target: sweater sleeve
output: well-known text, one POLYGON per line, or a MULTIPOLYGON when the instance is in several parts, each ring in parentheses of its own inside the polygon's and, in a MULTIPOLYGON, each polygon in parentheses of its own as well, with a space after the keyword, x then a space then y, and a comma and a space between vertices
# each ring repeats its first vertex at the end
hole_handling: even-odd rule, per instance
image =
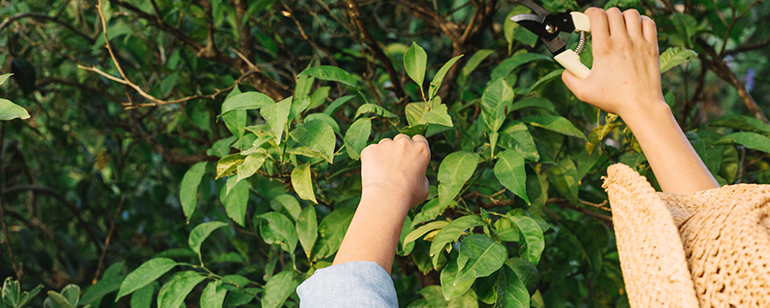
POLYGON ((332 266, 318 270, 297 288, 297 292, 300 298, 300 308, 337 307, 371 307, 375 308, 398 307, 396 292, 391 278, 384 269, 375 262, 363 261, 355 261, 332 266))

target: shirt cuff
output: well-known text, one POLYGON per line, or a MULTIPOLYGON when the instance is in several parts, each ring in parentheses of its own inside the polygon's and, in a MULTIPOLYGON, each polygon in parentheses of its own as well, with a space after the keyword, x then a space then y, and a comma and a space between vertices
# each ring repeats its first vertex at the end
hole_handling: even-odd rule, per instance
POLYGON ((398 307, 396 292, 391 278, 383 268, 378 263, 367 261, 354 261, 340 264, 317 270, 310 278, 306 280, 296 289, 300 299, 300 308, 335 307, 368 307, 385 308, 398 307))

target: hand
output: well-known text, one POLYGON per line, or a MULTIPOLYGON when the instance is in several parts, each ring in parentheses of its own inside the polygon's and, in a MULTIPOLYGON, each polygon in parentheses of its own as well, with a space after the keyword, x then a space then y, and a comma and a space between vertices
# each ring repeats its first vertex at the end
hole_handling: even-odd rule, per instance
POLYGON ((362 169, 362 185, 364 194, 375 192, 402 199, 410 206, 414 206, 424 201, 428 194, 428 181, 425 174, 430 155, 429 145, 427 140, 422 135, 415 135, 412 139, 406 135, 400 134, 392 139, 386 138, 375 144, 367 146, 361 153, 362 169))
POLYGON ((638 12, 632 9, 621 13, 619 9, 613 8, 606 11, 596 8, 589 8, 584 13, 590 18, 593 55, 593 67, 588 77, 582 80, 576 77, 567 71, 563 73, 562 78, 567 87, 581 100, 608 112, 618 114, 621 118, 647 112, 649 107, 665 103, 661 88, 656 25, 648 16, 640 16, 638 12))

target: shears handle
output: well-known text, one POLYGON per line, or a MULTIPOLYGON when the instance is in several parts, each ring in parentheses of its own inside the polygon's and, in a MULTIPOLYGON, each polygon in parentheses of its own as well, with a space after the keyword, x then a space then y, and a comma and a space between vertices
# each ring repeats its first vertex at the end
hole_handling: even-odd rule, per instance
MULTIPOLYGON (((579 55, 574 51, 569 49, 557 55, 553 58, 572 74, 581 79, 585 79, 590 73, 590 69, 581 63, 579 55)), ((575 32, 590 32, 590 20, 585 14, 578 12, 570 12, 575 28, 575 32)))

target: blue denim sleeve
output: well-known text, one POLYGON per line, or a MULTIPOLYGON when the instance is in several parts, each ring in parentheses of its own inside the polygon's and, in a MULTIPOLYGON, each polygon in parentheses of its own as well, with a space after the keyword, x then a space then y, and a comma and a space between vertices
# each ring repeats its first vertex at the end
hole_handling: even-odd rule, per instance
POLYGON ((355 261, 332 266, 317 271, 297 288, 297 292, 300 298, 300 308, 339 307, 339 308, 352 307, 393 308, 398 307, 396 292, 391 278, 384 269, 375 262, 365 261, 355 261))

